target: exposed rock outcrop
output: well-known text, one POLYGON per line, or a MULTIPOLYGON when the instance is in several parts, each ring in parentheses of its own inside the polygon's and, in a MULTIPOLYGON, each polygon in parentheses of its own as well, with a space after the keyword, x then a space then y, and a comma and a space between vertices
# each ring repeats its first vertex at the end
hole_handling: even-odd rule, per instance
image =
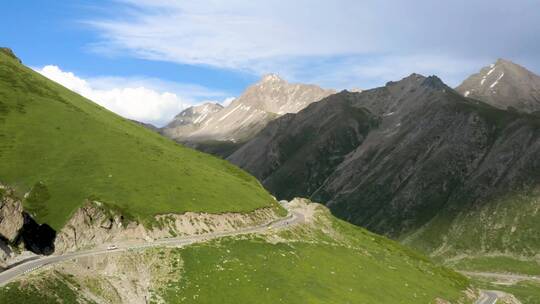
POLYGON ((264 223, 275 219, 279 216, 270 208, 259 209, 251 213, 244 214, 240 213, 233 213, 213 214, 189 212, 182 214, 169 214, 156 216, 154 223, 144 225, 136 221, 128 219, 121 214, 106 208, 102 203, 93 201, 87 203, 75 212, 73 216, 58 234, 55 243, 56 252, 65 252, 103 244, 122 241, 151 240, 181 236, 198 235, 215 232, 226 232, 264 223))
POLYGON ((13 242, 17 238, 19 231, 22 227, 24 222, 23 213, 23 208, 21 202, 13 197, 11 190, 7 189, 0 185, 0 191, 4 192, 4 195, 0 195, 0 237, 5 239, 10 242, 13 242))
POLYGON ((4 186, 0 185, 0 267, 5 267, 8 259, 14 256, 14 251, 12 245, 17 239, 19 232, 23 226, 24 221, 23 216, 23 210, 21 202, 14 197, 12 191, 4 186))

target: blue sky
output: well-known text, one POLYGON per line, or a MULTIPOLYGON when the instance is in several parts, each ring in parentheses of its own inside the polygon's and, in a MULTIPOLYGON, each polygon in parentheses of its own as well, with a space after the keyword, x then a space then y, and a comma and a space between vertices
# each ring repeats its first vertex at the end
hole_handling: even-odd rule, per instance
POLYGON ((186 106, 208 100, 222 101, 240 94, 244 88, 267 73, 277 73, 289 81, 315 83, 327 88, 371 88, 405 76, 413 72, 438 75, 450 85, 455 86, 468 75, 501 57, 520 63, 536 73, 540 72, 540 1, 465 0, 445 1, 419 0, 404 1, 306 0, 284 1, 211 0, 189 1, 155 0, 77 1, 3 1, 0 13, 0 45, 12 48, 24 63, 120 114, 132 118, 161 125, 186 106))

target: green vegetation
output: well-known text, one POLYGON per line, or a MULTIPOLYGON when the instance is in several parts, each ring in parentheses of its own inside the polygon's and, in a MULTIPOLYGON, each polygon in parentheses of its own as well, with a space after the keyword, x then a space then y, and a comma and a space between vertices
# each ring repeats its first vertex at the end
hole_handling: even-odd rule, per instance
POLYGON ((78 286, 73 286, 68 278, 64 276, 61 277, 55 276, 52 278, 50 277, 38 280, 32 284, 24 284, 17 282, 8 284, 8 285, 0 289, 0 303, 6 303, 43 304, 69 303, 92 304, 93 302, 82 298, 73 288, 78 286))
MULTIPOLYGON (((459 212, 448 212, 438 215, 420 230, 404 239, 404 243, 426 252, 434 253, 438 259, 444 260, 460 254, 466 254, 470 256, 501 252, 513 254, 517 256, 533 258, 540 250, 540 225, 538 209, 538 205, 540 198, 540 188, 534 188, 527 191, 513 192, 501 197, 491 200, 489 204, 485 204, 478 208, 464 208, 459 212)), ((501 267, 509 267, 510 262, 506 261, 501 267)))
POLYGON ((450 270, 433 264, 427 258, 403 247, 397 243, 331 217, 324 208, 320 208, 320 217, 315 224, 301 227, 279 233, 279 242, 275 243, 268 239, 255 237, 233 238, 192 246, 179 250, 183 264, 183 274, 178 281, 168 283, 162 293, 166 303, 394 303, 433 303, 438 298, 453 301, 464 300, 463 290, 468 287, 468 280, 450 270))
POLYGON ((27 211, 33 214, 40 214, 45 217, 47 210, 46 202, 50 199, 50 195, 46 186, 41 182, 37 182, 33 187, 24 201, 24 205, 27 206, 27 211))
POLYGON ((533 260, 521 260, 505 256, 480 256, 478 257, 470 257, 461 259, 457 261, 449 262, 448 265, 456 269, 470 271, 493 272, 500 272, 515 273, 531 275, 540 275, 540 262, 533 260))
POLYGON ((181 146, 149 130, 116 115, 88 100, 45 78, 23 65, 6 51, 1 51, 0 56, 0 181, 15 188, 19 196, 35 187, 37 193, 25 200, 25 207, 33 213, 39 222, 45 222, 57 229, 61 228, 73 212, 90 197, 114 206, 126 213, 143 221, 156 214, 195 211, 215 213, 230 212, 247 212, 261 207, 276 206, 275 202, 252 176, 222 160, 181 146))
POLYGON ((184 303, 239 303, 243 302, 252 303, 430 303, 436 298, 441 298, 455 300, 462 297, 466 281, 454 276, 443 273, 435 266, 412 258, 406 259, 398 254, 383 250, 374 255, 359 248, 350 248, 328 244, 288 243, 271 244, 262 240, 229 240, 220 242, 189 247, 182 251, 185 269, 181 279, 168 288, 164 297, 168 303, 177 303, 185 297, 184 303))
POLYGON ((198 150, 207 153, 218 156, 222 158, 226 158, 233 153, 242 146, 246 142, 242 142, 220 141, 215 140, 211 141, 209 140, 202 142, 196 142, 196 146, 198 150))

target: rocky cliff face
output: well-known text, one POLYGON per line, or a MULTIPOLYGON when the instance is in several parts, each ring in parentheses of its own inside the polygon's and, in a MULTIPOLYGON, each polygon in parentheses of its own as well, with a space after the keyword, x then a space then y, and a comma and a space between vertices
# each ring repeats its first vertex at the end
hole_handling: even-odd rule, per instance
POLYGON ((0 267, 5 267, 8 259, 14 255, 13 250, 13 245, 17 238, 24 222, 23 215, 23 210, 21 202, 19 200, 15 199, 11 190, 0 185, 0 267))
POLYGON ((534 208, 534 199, 521 203, 513 197, 518 195, 533 196, 540 182, 540 119, 532 115, 500 110, 485 104, 463 97, 440 81, 437 77, 425 77, 414 74, 398 82, 390 82, 384 87, 357 93, 343 92, 327 98, 295 115, 284 116, 273 122, 239 150, 229 157, 231 161, 258 177, 266 187, 280 199, 289 199, 294 196, 305 196, 326 203, 336 215, 358 225, 400 239, 415 233, 414 244, 429 252, 460 250, 467 247, 482 250, 497 250, 503 246, 493 235, 514 230, 512 236, 516 241, 510 250, 526 254, 540 249, 540 238, 530 240, 530 231, 540 231, 540 215, 536 213, 520 214, 534 208), (504 216, 508 218, 501 228, 482 224, 486 215, 504 209, 493 209, 495 204, 502 205, 505 197, 513 201, 512 205, 506 204, 504 216), (458 239, 466 234, 469 228, 485 235, 483 247, 474 246, 474 242, 460 243, 458 239), (483 214, 483 219, 471 219, 466 224, 460 219, 476 210, 483 214), (514 222, 514 213, 526 216, 527 220, 514 222), (321 175, 312 174, 309 168, 316 168, 321 175), (451 234, 453 242, 445 242, 451 234))
POLYGON ((23 212, 23 208, 21 202, 14 197, 12 191, 0 185, 0 237, 10 242, 14 242, 16 239, 23 225, 24 221, 23 212))
POLYGON ((497 62, 481 69, 479 73, 472 75, 455 89, 466 97, 478 99, 501 109, 506 109, 510 107, 520 111, 531 113, 531 112, 540 111, 540 76, 535 74, 521 66, 507 60, 499 59, 497 62))
POLYGON ((6 267, 9 260, 16 258, 25 249, 29 252, 37 254, 48 255, 54 253, 54 241, 56 236, 56 232, 46 224, 39 224, 33 219, 31 215, 24 211, 22 201, 14 193, 12 189, 4 186, 0 186, 0 267, 6 267))
POLYGON ((313 85, 297 84, 292 84, 272 74, 264 76, 258 83, 251 86, 228 106, 222 109, 215 105, 206 104, 188 109, 179 114, 171 123, 162 129, 163 134, 180 142, 186 143, 198 149, 208 152, 219 154, 226 154, 237 147, 236 143, 242 143, 252 137, 270 121, 282 115, 289 113, 295 113, 312 103, 317 101, 335 92, 329 90, 325 90, 313 85), (229 149, 225 148, 217 149, 212 146, 228 144, 236 147, 229 149), (217 153, 225 150, 227 153, 217 153))

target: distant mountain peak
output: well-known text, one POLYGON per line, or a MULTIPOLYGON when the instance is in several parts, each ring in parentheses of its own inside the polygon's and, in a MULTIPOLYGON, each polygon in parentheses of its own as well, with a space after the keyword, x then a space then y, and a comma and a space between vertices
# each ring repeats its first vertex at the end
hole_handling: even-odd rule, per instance
POLYGON ((408 76, 405 77, 400 80, 396 81, 390 81, 386 83, 386 86, 390 86, 398 84, 415 83, 421 83, 426 77, 420 74, 414 73, 413 73, 408 76))
POLYGON ((478 99, 502 109, 512 107, 521 111, 532 112, 540 110, 540 77, 536 75, 522 66, 506 59, 498 58, 496 62, 482 68, 479 72, 468 77, 456 90, 466 97, 478 99))
POLYGON ((283 80, 279 75, 272 73, 270 73, 263 76, 260 81, 261 83, 276 82, 285 82, 284 78, 283 80))
POLYGON ((519 65, 507 59, 502 58, 498 58, 491 66, 492 67, 499 65, 504 65, 511 64, 509 65, 519 66, 519 65))
POLYGON ((422 85, 425 86, 436 89, 446 89, 447 87, 447 85, 438 77, 434 75, 430 75, 432 76, 429 76, 422 81, 422 85))
POLYGON ((202 104, 189 107, 185 109, 181 112, 175 116, 174 120, 169 123, 165 128, 172 128, 189 125, 199 124, 205 121, 210 115, 219 111, 223 109, 223 106, 221 104, 212 102, 207 102, 202 104))

